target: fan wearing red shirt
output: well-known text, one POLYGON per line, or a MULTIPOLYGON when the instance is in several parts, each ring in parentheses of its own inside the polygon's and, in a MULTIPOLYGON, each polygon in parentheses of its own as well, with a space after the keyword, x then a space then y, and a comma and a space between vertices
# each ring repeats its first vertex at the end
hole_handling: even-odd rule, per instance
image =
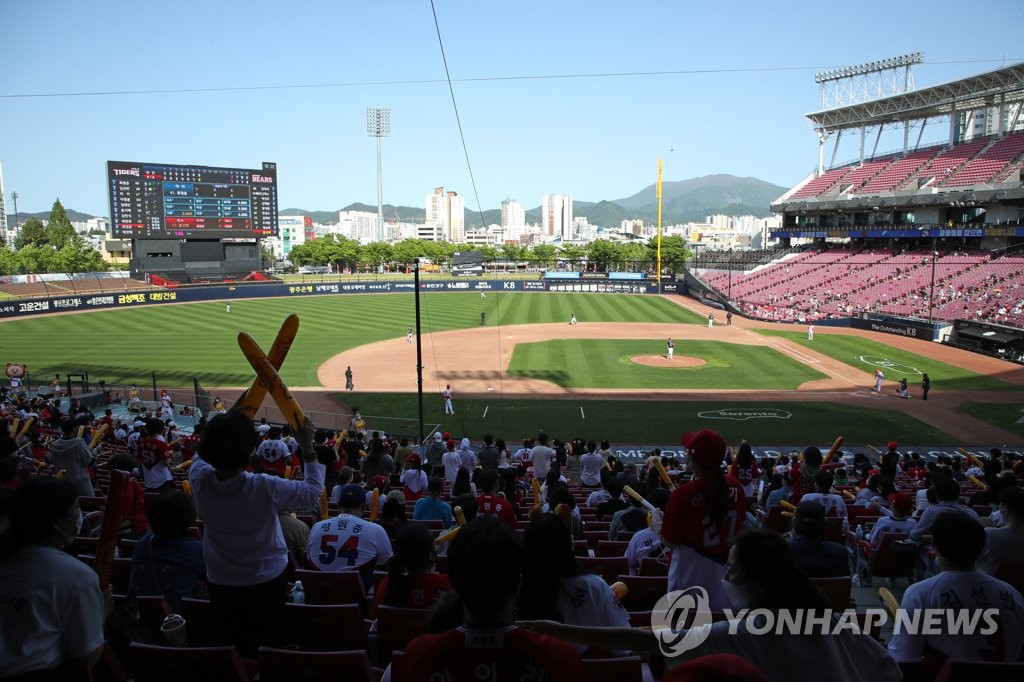
POLYGON ((721 584, 732 539, 740 532, 745 517, 746 507, 745 495, 739 481, 723 472, 722 465, 727 447, 723 438, 714 431, 705 429, 682 435, 681 442, 688 450, 688 463, 694 474, 693 479, 672 492, 663 516, 659 513, 654 513, 653 528, 673 551, 669 570, 668 591, 681 590, 695 586, 703 587, 707 592, 711 611, 719 611, 733 606, 721 584))
POLYGON ((463 604, 463 625, 443 633, 420 636, 408 644, 392 678, 397 682, 440 680, 472 680, 483 679, 501 682, 519 682, 523 680, 582 681, 587 679, 580 657, 573 647, 562 641, 519 628, 514 623, 514 610, 522 572, 523 559, 522 548, 511 530, 496 518, 479 516, 460 530, 447 552, 449 577, 463 604))
POLYGON ((371 617, 376 617, 378 608, 382 604, 395 607, 425 609, 430 608, 445 594, 453 590, 447 575, 436 573, 434 569, 436 558, 434 539, 429 529, 421 524, 408 524, 399 531, 395 540, 396 550, 392 558, 387 576, 377 585, 374 602, 371 611, 371 617))
POLYGON ((739 447, 735 460, 729 470, 729 474, 736 478, 740 483, 743 488, 745 495, 750 499, 753 495, 753 488, 754 480, 760 477, 761 473, 755 461, 751 447, 745 440, 739 447))
POLYGON ((512 529, 517 529, 517 518, 512 505, 507 499, 497 496, 498 480, 498 472, 489 470, 481 473, 476 483, 483 493, 477 496, 478 514, 485 516, 495 516, 512 529))
POLYGON ((793 463, 789 474, 793 483, 790 502, 797 506, 804 494, 815 492, 815 477, 821 468, 823 460, 822 452, 816 446, 809 446, 804 450, 802 460, 793 463))

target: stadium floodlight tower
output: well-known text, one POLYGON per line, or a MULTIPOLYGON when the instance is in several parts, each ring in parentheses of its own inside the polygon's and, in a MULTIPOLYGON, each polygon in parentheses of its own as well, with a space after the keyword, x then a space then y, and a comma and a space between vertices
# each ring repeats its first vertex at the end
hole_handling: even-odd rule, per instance
MULTIPOLYGON (((838 109, 868 101, 894 96, 914 89, 912 66, 923 62, 924 52, 915 52, 896 57, 888 58, 852 66, 841 67, 815 74, 815 82, 819 84, 819 111, 838 109)), ((815 132, 819 135, 819 172, 823 171, 823 152, 825 142, 832 131, 824 128, 817 128, 815 132)), ((863 134, 861 154, 863 159, 863 134)))
POLYGON ((391 128, 390 109, 381 107, 368 107, 366 117, 368 135, 376 138, 377 154, 377 178, 378 214, 377 241, 385 241, 385 233, 383 219, 382 186, 381 143, 381 139, 390 135, 391 128))

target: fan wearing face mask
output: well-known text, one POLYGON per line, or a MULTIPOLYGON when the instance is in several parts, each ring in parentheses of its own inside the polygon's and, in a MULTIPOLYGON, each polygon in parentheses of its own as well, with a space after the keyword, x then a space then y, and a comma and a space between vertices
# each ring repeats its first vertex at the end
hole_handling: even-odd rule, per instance
POLYGON ((103 621, 106 609, 97 576, 90 567, 62 550, 79 534, 82 520, 75 486, 67 480, 41 477, 26 481, 10 498, 9 530, 0 539, 0 678, 29 673, 52 674, 54 679, 77 679, 100 658, 104 642, 103 621))
POLYGON ((850 628, 836 628, 828 618, 826 601, 804 574, 797 569, 786 541, 780 534, 767 530, 746 530, 738 536, 730 549, 722 585, 737 610, 764 611, 739 622, 720 621, 676 633, 696 645, 671 656, 660 647, 665 641, 677 642, 681 639, 648 630, 570 626, 552 621, 519 621, 518 626, 594 647, 614 647, 664 656, 667 666, 676 667, 698 658, 719 654, 732 654, 751 664, 769 681, 808 679, 807 652, 814 652, 814 665, 828 671, 829 682, 894 682, 902 678, 899 667, 883 646, 867 634, 853 633, 850 628), (805 616, 813 609, 816 618, 830 624, 797 634, 771 629, 766 633, 760 629, 766 617, 778 618, 781 611, 796 615, 798 611, 805 616))

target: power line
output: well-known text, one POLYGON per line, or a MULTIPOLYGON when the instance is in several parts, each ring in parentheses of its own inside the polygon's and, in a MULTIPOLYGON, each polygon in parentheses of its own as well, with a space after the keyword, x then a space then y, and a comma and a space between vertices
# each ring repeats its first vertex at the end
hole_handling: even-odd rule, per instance
MULTIPOLYGON (((289 84, 244 86, 223 86, 196 88, 76 91, 61 92, 0 94, 0 99, 26 99, 72 97, 113 97, 120 96, 238 92, 390 86, 465 83, 617 78, 660 77, 699 75, 760 73, 825 70, 837 67, 829 65, 786 67, 751 67, 674 70, 524 75, 471 77, 456 79, 425 79, 341 82, 331 83, 289 84)), ((922 66, 951 65, 1020 61, 1024 58, 925 62, 922 66)))

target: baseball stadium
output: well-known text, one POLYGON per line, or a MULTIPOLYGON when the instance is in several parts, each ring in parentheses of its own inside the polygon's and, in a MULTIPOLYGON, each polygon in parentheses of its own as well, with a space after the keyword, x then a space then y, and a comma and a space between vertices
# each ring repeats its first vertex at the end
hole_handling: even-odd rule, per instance
MULTIPOLYGON (((613 646, 590 626, 607 626, 651 636, 676 616, 664 598, 697 583, 716 622, 724 622, 720 581, 740 571, 764 591, 731 598, 734 606, 789 608, 767 593, 818 588, 800 607, 856 612, 861 627, 843 654, 863 679, 1024 679, 1023 621, 1015 620, 999 655, 972 659, 955 645, 936 663, 895 635, 892 621, 920 592, 911 587, 985 558, 1007 609, 1024 608, 1024 556, 1018 543, 997 556, 949 549, 949 536, 969 546, 978 529, 933 513, 943 504, 1019 534, 1024 515, 1017 479, 1024 443, 1024 64, 861 101, 833 95, 854 80, 910 70, 913 55, 819 74, 823 107, 807 117, 820 142, 818 168, 771 204, 782 219, 758 250, 715 250, 692 243, 678 268, 657 261, 480 262, 481 274, 420 273, 416 263, 390 263, 386 273, 278 277, 254 270, 237 243, 137 240, 130 273, 0 277, 0 328, 8 378, 3 431, 14 453, 3 484, 32 489, 35 478, 75 478, 50 449, 79 438, 94 457, 76 495, 85 519, 66 545, 119 595, 132 595, 144 635, 105 647, 90 679, 254 679, 377 679, 389 665, 408 680, 424 653, 428 601, 389 602, 380 585, 409 588, 413 567, 393 568, 401 552, 412 552, 397 527, 426 529, 436 568, 469 605, 468 551, 488 570, 508 549, 470 523, 417 516, 428 491, 404 472, 438 474, 440 499, 479 517, 508 513, 525 538, 523 584, 544 590, 529 557, 559 555, 543 542, 572 539, 564 581, 616 614, 569 619, 564 610, 519 597, 523 629, 583 643, 548 651, 584 651, 581 667, 548 665, 571 680, 687 679, 665 665, 666 641, 613 646), (235 466, 281 473, 281 508, 312 540, 288 551, 286 610, 243 610, 241 581, 219 587, 211 569, 209 590, 171 591, 138 578, 141 546, 153 567, 155 544, 127 511, 127 491, 138 490, 148 509, 162 496, 184 490, 197 506, 180 536, 249 533, 219 520, 213 469, 198 444, 218 441, 236 401, 267 426, 260 433, 301 447, 235 466), (702 478, 725 481, 751 503, 725 521, 696 526, 731 539, 741 527, 761 527, 731 548, 718 538, 710 555, 690 548, 676 496, 702 478), (740 550, 788 565, 800 557, 777 550, 775 531, 792 532, 816 571, 834 545, 842 569, 798 579, 753 569, 740 550), (332 543, 346 531, 327 526, 363 508, 389 532, 377 556, 332 543), (499 438, 502 474, 462 481, 445 456, 470 453, 469 467, 499 438), (289 637, 271 637, 236 622, 226 627, 218 598, 255 623, 282 617, 289 637), (167 480, 155 480, 139 460, 156 437, 167 480), (769 496, 792 484, 821 503, 769 496), (903 132, 899 150, 878 150, 883 132, 903 132), (844 136, 860 149, 855 160, 836 163, 844 136), (580 459, 598 453, 600 471, 589 477, 580 459), (187 621, 187 648, 179 640, 172 612, 187 621), (918 525, 881 534, 885 524, 915 518, 918 525), (220 264, 191 278, 190 261, 220 264), (642 522, 634 526, 613 521, 631 510, 642 522), (299 321, 282 344, 283 324, 291 315, 299 321), (650 534, 641 557, 631 540, 650 534), (879 600, 889 611, 871 628, 879 600), (250 639, 224 641, 233 627, 250 639), (601 579, 581 587, 583 572, 601 579)), ((781 679, 753 650, 740 653, 751 679, 781 679)))

